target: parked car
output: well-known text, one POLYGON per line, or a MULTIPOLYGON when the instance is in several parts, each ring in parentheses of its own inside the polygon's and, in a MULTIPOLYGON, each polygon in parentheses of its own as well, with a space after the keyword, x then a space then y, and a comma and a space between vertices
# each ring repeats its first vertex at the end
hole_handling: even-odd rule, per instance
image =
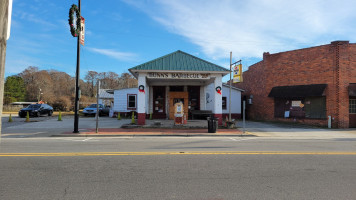
MULTIPOLYGON (((97 110, 97 104, 92 104, 87 107, 85 108, 84 109, 82 113, 86 116, 89 115, 95 115, 97 110)), ((105 107, 103 104, 99 104, 99 116, 106 115, 110 114, 109 113, 109 108, 105 107)))
POLYGON ((45 115, 52 116, 53 112, 53 108, 47 104, 31 104, 25 108, 21 109, 18 114, 19 116, 23 118, 26 117, 27 113, 28 112, 29 112, 29 116, 38 117, 42 116, 40 115, 45 115))

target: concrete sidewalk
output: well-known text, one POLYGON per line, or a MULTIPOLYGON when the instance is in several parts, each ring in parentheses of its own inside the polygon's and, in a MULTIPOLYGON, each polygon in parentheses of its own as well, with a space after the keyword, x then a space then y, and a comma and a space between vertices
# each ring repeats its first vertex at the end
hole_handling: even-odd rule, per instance
POLYGON ((244 135, 241 130, 235 129, 218 129, 216 133, 208 133, 208 129, 184 129, 178 128, 180 129, 168 128, 170 129, 164 128, 133 128, 129 129, 117 128, 100 128, 97 134, 95 129, 91 129, 81 130, 79 134, 75 134, 71 132, 65 132, 61 134, 52 136, 57 137, 85 137, 89 136, 94 137, 117 136, 126 136, 130 137, 147 136, 183 136, 187 137, 202 136, 207 136, 211 137, 218 136, 254 136, 246 133, 244 135))
POLYGON ((90 136, 94 137, 117 136, 126 136, 130 137, 147 136, 182 136, 186 137, 201 136, 207 136, 211 137, 216 136, 253 136, 249 134, 243 134, 241 130, 237 129, 224 129, 218 128, 216 133, 208 133, 208 125, 206 120, 189 120, 187 124, 181 125, 174 125, 174 120, 146 120, 146 125, 142 126, 143 127, 134 125, 130 127, 129 123, 132 121, 126 119, 120 122, 123 126, 129 128, 120 128, 122 127, 114 128, 105 127, 99 129, 98 133, 96 133, 96 129, 94 128, 81 129, 79 134, 75 134, 71 132, 65 132, 61 134, 53 135, 59 137, 83 137, 90 136))
POLYGON ((356 129, 332 129, 316 127, 301 124, 285 123, 261 122, 249 121, 246 124, 246 131, 253 135, 258 137, 277 138, 300 139, 312 139, 310 138, 319 139, 326 139, 345 138, 356 139, 356 129))
POLYGON ((218 129, 216 133, 208 133, 207 120, 189 120, 187 125, 174 126, 173 120, 147 120, 145 127, 125 129, 121 128, 124 124, 130 124, 131 119, 126 119, 118 120, 114 118, 102 117, 99 120, 99 134, 95 133, 95 129, 96 125, 95 118, 91 117, 81 117, 79 121, 79 134, 73 134, 73 116, 64 116, 62 121, 58 121, 56 117, 52 117, 30 118, 32 122, 28 123, 24 122, 24 119, 14 116, 14 122, 8 123, 6 118, 1 119, 3 124, 2 137, 12 138, 19 137, 48 137, 52 136, 69 137, 83 137, 126 136, 130 137, 145 136, 183 136, 187 137, 194 136, 207 136, 211 137, 218 136, 225 136, 229 137, 236 136, 254 136, 266 138, 291 139, 327 139, 340 138, 356 140, 356 129, 330 129, 314 127, 297 124, 288 124, 261 122, 246 121, 246 132, 242 135, 242 121, 237 122, 238 129, 218 129))

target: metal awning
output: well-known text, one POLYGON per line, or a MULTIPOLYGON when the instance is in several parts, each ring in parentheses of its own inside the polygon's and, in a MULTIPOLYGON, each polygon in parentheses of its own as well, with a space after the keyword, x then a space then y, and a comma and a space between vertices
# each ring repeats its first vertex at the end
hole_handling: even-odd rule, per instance
POLYGON ((348 87, 348 90, 349 96, 356 96, 356 83, 350 83, 348 87))
POLYGON ((309 85, 305 85, 285 86, 281 86, 273 87, 268 96, 268 97, 281 98, 297 98, 312 97, 325 96, 324 91, 327 86, 327 84, 313 84, 309 85))

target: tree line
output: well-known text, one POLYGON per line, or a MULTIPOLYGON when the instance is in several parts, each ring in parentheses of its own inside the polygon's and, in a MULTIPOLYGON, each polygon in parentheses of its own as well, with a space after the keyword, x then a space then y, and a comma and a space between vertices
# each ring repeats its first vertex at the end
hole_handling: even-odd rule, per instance
MULTIPOLYGON (((74 106, 75 92, 75 77, 72 77, 66 73, 54 70, 41 70, 37 67, 30 66, 20 73, 16 75, 7 77, 5 81, 4 90, 4 104, 7 105, 16 102, 38 102, 42 100, 52 106, 56 110, 67 110, 65 111, 73 110, 74 106)), ((119 89, 137 87, 137 81, 130 73, 123 73, 120 75, 114 72, 103 72, 89 71, 84 75, 84 80, 80 79, 79 83, 81 94, 80 103, 81 101, 80 107, 84 107, 91 103, 96 102, 97 81, 100 80, 100 89, 119 89)))

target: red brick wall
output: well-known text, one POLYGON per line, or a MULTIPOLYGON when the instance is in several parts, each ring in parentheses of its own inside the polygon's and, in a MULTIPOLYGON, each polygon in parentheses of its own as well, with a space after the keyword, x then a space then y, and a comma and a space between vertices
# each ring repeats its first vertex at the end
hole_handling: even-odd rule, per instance
MULTIPOLYGON (((349 124, 348 103, 349 105, 348 88, 349 83, 356 83, 356 44, 351 44, 346 41, 336 41, 326 45, 296 50, 273 54, 264 53, 262 61, 251 66, 243 75, 243 82, 234 85, 245 90, 245 94, 248 98, 252 93, 253 97, 253 105, 247 105, 247 117, 252 119, 275 120, 274 115, 274 99, 267 97, 272 88, 278 86, 304 85, 311 84, 328 84, 325 92, 326 98, 327 116, 331 115, 334 118, 332 127, 347 128, 349 124)), ((303 123, 311 124, 313 120, 303 120, 303 123)), ((317 124, 327 124, 327 119, 317 124)))

